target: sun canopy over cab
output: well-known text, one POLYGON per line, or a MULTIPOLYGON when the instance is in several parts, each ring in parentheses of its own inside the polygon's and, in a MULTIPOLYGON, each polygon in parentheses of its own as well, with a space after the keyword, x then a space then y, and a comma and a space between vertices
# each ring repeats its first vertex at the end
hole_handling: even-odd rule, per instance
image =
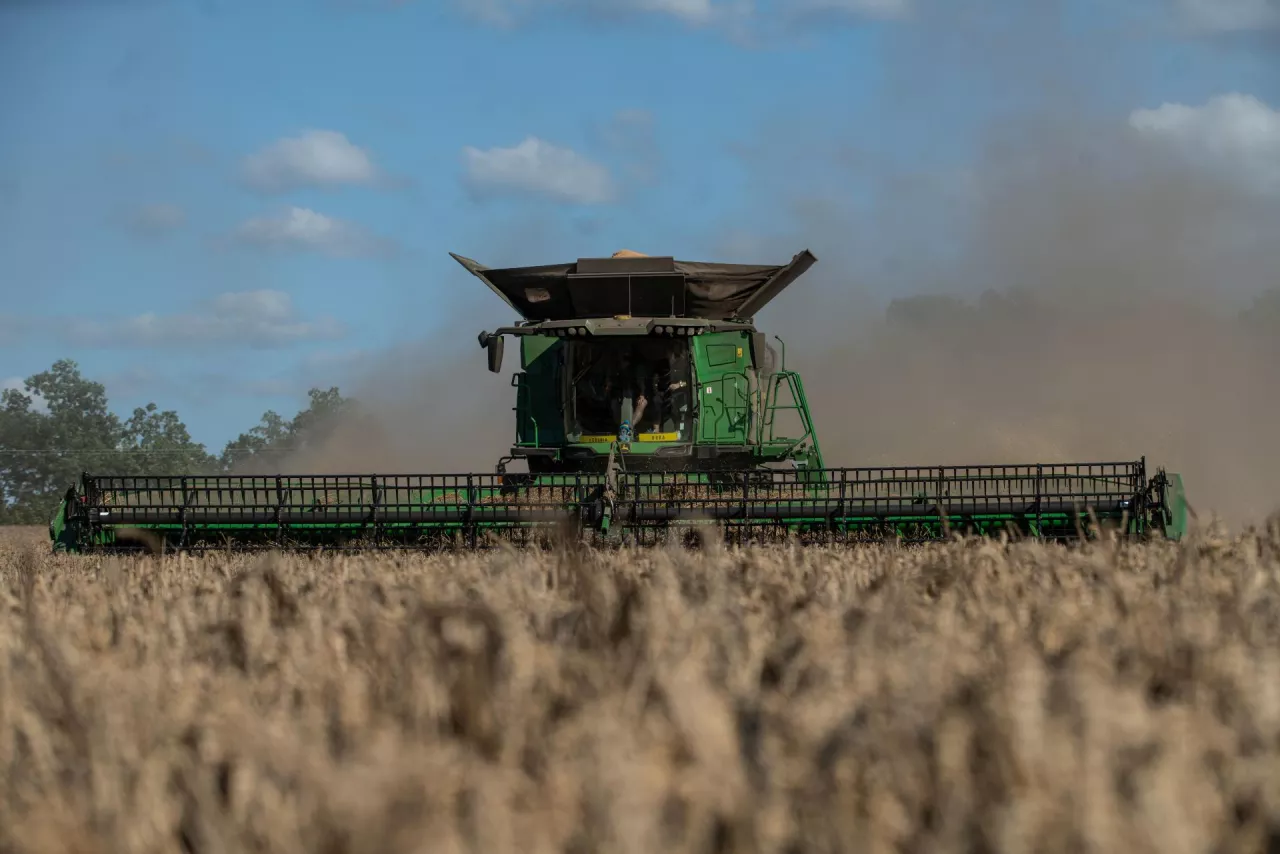
POLYGON ((528 322, 617 316, 706 318, 711 320, 750 319, 817 261, 807 248, 785 265, 755 265, 678 261, 670 257, 646 256, 624 250, 609 258, 581 258, 572 263, 491 269, 465 257, 450 253, 462 266, 485 283, 528 322))

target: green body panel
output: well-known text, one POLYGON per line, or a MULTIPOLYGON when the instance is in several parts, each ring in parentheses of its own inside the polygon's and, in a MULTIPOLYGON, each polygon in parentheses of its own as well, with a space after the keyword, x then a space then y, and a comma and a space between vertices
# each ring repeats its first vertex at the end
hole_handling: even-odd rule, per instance
MULTIPOLYGON (((687 443, 668 441, 652 441, 633 439, 630 444, 626 454, 627 458, 651 456, 657 453, 662 447, 677 447, 687 443)), ((612 441, 588 442, 583 441, 575 442, 566 442, 564 447, 570 449, 589 449, 594 451, 602 457, 608 454, 610 446, 616 442, 616 435, 609 433, 608 438, 612 441)))
POLYGON ((50 521, 49 527, 50 537, 53 542, 55 551, 74 551, 78 533, 72 526, 68 525, 68 514, 69 504, 73 499, 65 496, 60 502, 50 521))
POLYGON ((596 425, 596 429, 578 428, 576 401, 583 394, 571 369, 577 349, 600 340, 612 341, 616 347, 646 346, 642 326, 587 339, 567 340, 547 332, 520 335, 521 369, 511 380, 516 390, 516 453, 537 449, 554 449, 558 466, 571 468, 576 451, 586 453, 588 458, 603 459, 612 450, 631 460, 656 459, 665 453, 664 449, 710 447, 732 453, 734 462, 751 466, 793 459, 802 468, 821 468, 823 463, 799 374, 764 368, 763 336, 745 327, 729 331, 704 332, 657 344, 671 348, 690 387, 674 411, 663 412, 663 423, 656 433, 639 432, 625 450, 616 448, 619 424, 596 425), (798 415, 799 433, 782 428, 778 414, 791 411, 798 415))
POLYGON ((751 367, 750 346, 746 332, 722 332, 699 336, 692 341, 694 379, 697 386, 697 443, 740 446, 747 444, 748 432, 752 411, 746 370, 751 367))
POLYGON ((1188 507, 1185 496, 1182 476, 1178 473, 1168 473, 1168 485, 1166 491, 1166 499, 1168 510, 1168 520, 1164 527, 1166 537, 1175 540, 1180 540, 1185 536, 1188 530, 1188 507))
POLYGON ((524 372, 516 375, 517 444, 532 447, 557 447, 566 441, 563 409, 561 405, 563 380, 562 361, 564 341, 547 336, 526 336, 521 341, 521 364, 524 372))

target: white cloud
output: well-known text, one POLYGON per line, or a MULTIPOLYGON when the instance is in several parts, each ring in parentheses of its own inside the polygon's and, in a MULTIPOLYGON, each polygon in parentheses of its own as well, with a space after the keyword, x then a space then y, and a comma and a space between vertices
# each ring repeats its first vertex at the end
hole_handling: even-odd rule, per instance
POLYGON ((615 0, 603 4, 595 0, 455 0, 456 5, 473 18, 488 24, 507 27, 516 25, 529 15, 541 11, 557 9, 613 18, 630 14, 650 14, 671 17, 692 26, 707 26, 744 20, 754 15, 756 0, 615 0))
POLYGON ((1177 103, 1166 103, 1154 109, 1137 109, 1129 117, 1129 126, 1145 137, 1172 145, 1183 154, 1236 170, 1258 189, 1280 189, 1280 112, 1255 97, 1235 92, 1214 97, 1198 107, 1177 103))
POLYGON ((362 257, 386 254, 394 248, 392 241, 379 237, 352 223, 324 215, 313 210, 294 206, 272 215, 252 218, 239 225, 232 236, 239 243, 272 250, 313 251, 334 257, 362 257))
POLYGON ((568 148, 560 147, 531 136, 513 147, 482 150, 468 146, 462 150, 467 180, 474 187, 485 192, 496 193, 501 192, 543 195, 562 201, 581 204, 600 204, 613 200, 615 193, 614 182, 607 168, 568 148))
POLYGON ((616 0, 604 4, 588 0, 455 0, 467 14, 489 23, 507 25, 516 23, 523 12, 555 8, 578 9, 609 13, 635 12, 665 14, 694 23, 706 23, 727 8, 755 5, 749 0, 661 0, 616 0))
POLYGON ((308 341, 340 339, 345 334, 342 325, 329 317, 310 321, 300 318, 289 294, 272 289, 221 294, 204 302, 190 313, 163 315, 150 312, 132 317, 112 320, 77 318, 60 325, 64 338, 81 346, 111 348, 146 348, 175 346, 242 345, 257 349, 273 349, 308 341))
POLYGON ((32 399, 32 410, 42 413, 46 413, 49 411, 47 401, 39 394, 25 391, 24 379, 17 377, 11 377, 0 382, 0 392, 7 390, 15 390, 24 394, 32 399))
POLYGON ((1280 0, 1173 0, 1177 13, 1184 22, 1193 29, 1212 32, 1248 31, 1280 27, 1280 0))
POLYGON ((887 20, 906 18, 912 10, 912 0, 790 0, 788 11, 795 15, 842 15, 887 20))
POLYGON ((305 187, 330 187, 340 185, 371 185, 380 179, 380 172, 366 150, 350 142, 343 133, 327 130, 308 130, 295 137, 283 138, 262 150, 245 158, 243 165, 243 174, 248 183, 260 191, 278 193, 305 187))
POLYGON ((723 4, 714 3, 710 0, 631 0, 631 4, 637 11, 671 15, 686 22, 700 25, 710 23, 715 20, 724 7, 723 4))
POLYGON ((847 15, 861 18, 886 19, 904 18, 911 10, 914 0, 611 0, 605 3, 598 0, 455 0, 455 4, 474 19, 491 25, 511 27, 539 12, 558 10, 614 20, 630 15, 643 14, 663 16, 679 21, 691 27, 716 27, 742 36, 751 25, 768 27, 789 19, 812 19, 817 16, 847 15))
POLYGON ((496 26, 511 26, 517 22, 517 9, 528 5, 528 0, 454 0, 456 6, 466 15, 480 22, 496 26))

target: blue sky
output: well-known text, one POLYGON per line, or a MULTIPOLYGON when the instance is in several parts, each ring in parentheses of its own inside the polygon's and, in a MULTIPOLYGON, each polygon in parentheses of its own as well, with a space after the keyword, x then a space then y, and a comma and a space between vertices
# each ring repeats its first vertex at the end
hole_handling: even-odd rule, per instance
MULTIPOLYGON (((1093 114, 1210 164, 1236 169, 1257 187, 1280 179, 1280 81, 1274 57, 1280 6, 1271 0, 1144 0, 1055 3, 1051 43, 1069 58, 1066 69, 1019 37, 1017 27, 1046 27, 1045 19, 999 17, 1014 4, 984 0, 963 11, 941 0, 582 0, 260 0, 129 0, 95 3, 55 1, 0 4, 0 97, 9 120, 0 139, 0 379, 11 383, 67 356, 107 386, 112 405, 123 413, 150 400, 182 413, 197 440, 217 449, 270 408, 291 416, 311 385, 342 384, 351 366, 396 346, 435 341, 469 355, 480 379, 483 369, 474 334, 509 319, 497 302, 447 256, 452 250, 489 264, 544 263, 628 248, 687 257, 777 262, 808 245, 822 258, 841 259, 856 240, 839 211, 877 216, 875 183, 887 174, 915 176, 940 192, 963 187, 983 138, 1001 113, 1035 99, 1031 72, 1081 73, 1093 114), (984 34, 1010 50, 998 57, 964 35, 984 34)), ((911 291, 912 283, 885 280, 876 297, 911 291)), ((863 237, 868 259, 888 243, 863 237)))

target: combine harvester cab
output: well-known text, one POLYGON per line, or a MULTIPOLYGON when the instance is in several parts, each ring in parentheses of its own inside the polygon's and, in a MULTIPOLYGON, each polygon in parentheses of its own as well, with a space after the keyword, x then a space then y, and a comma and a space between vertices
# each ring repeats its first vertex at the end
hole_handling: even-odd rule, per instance
POLYGON ((1187 526, 1181 477, 1158 470, 1149 476, 1144 458, 1128 462, 861 468, 826 468, 799 373, 786 369, 785 344, 775 350, 752 318, 816 262, 807 249, 783 266, 688 262, 627 252, 553 265, 492 269, 459 255, 452 256, 517 313, 519 321, 478 336, 491 372, 502 373, 506 339, 518 342, 520 369, 513 374, 515 442, 490 473, 373 475, 161 476, 84 474, 55 512, 49 531, 59 550, 250 548, 477 547, 496 539, 527 543, 584 537, 595 544, 660 542, 674 532, 694 541, 710 525, 732 543, 794 538, 806 543, 939 539, 955 533, 997 535, 1005 531, 1048 540, 1073 540, 1107 526, 1129 536, 1181 538, 1187 526))
POLYGON ((781 465, 794 469, 821 470, 823 462, 799 375, 788 370, 749 318, 807 270, 817 260, 806 250, 783 267, 679 262, 671 258, 618 253, 620 257, 578 260, 575 264, 490 270, 469 259, 453 256, 523 317, 519 324, 480 334, 480 345, 488 350, 490 371, 500 372, 506 336, 519 340, 521 370, 511 379, 516 391, 516 443, 502 463, 525 459, 531 473, 608 472, 611 457, 620 471, 712 473, 781 465))

